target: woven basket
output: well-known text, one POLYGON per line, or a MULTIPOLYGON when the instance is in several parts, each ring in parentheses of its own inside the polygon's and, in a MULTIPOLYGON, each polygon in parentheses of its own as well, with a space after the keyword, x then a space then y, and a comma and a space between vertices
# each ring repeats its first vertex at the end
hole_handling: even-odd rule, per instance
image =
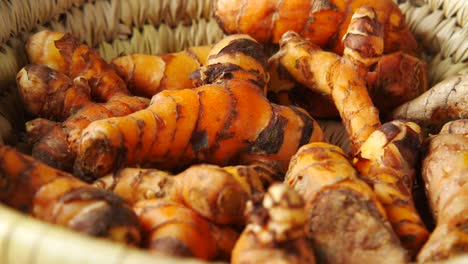
MULTIPOLYGON (((138 52, 152 54, 158 54, 177 51, 190 46, 214 43, 224 37, 222 32, 212 17, 212 1, 207 0, 54 0, 1 0, 0 8, 0 143, 4 142, 22 148, 21 139, 18 132, 24 124, 25 115, 15 89, 15 75, 27 62, 24 47, 25 39, 33 33, 45 28, 72 33, 86 43, 98 49, 104 58, 108 60, 119 55, 138 52)), ((69 264, 76 263, 173 263, 201 263, 196 260, 170 258, 150 255, 140 249, 131 249, 119 244, 84 236, 71 231, 36 220, 0 205, 0 264, 53 263, 69 264)), ((425 58, 428 62, 430 83, 432 85, 457 74, 468 74, 468 0, 421 0, 403 1, 399 0, 398 4, 405 15, 411 29, 426 51, 425 58)), ((467 255, 443 263, 468 263, 467 255)))

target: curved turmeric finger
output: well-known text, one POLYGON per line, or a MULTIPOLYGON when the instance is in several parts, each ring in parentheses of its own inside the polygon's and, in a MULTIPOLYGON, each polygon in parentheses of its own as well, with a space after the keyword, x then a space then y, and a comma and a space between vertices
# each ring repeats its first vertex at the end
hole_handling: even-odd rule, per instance
POLYGON ((206 46, 191 47, 183 51, 174 53, 158 55, 140 54, 134 54, 122 56, 113 59, 111 63, 117 72, 127 84, 128 88, 133 94, 150 98, 157 93, 163 90, 170 89, 183 89, 192 87, 193 83, 190 78, 190 74, 204 65, 212 46, 208 45, 206 46))
POLYGON ((139 224, 136 216, 129 205, 113 193, 93 187, 79 180, 72 175, 49 166, 8 146, 0 146, 0 173, 2 177, 2 187, 0 191, 0 201, 44 221, 63 226, 76 231, 93 236, 105 238, 135 246, 139 245, 141 237, 139 224))

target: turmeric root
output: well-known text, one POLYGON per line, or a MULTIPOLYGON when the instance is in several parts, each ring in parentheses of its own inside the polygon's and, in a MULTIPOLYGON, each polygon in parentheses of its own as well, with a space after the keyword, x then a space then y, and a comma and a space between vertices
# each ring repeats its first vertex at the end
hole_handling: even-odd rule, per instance
POLYGON ((112 97, 105 103, 93 103, 90 93, 91 89, 83 78, 77 77, 73 81, 64 74, 43 65, 30 65, 22 69, 17 75, 17 85, 26 107, 33 114, 54 120, 63 121, 62 123, 49 121, 42 118, 36 119, 26 122, 26 129, 32 148, 32 156, 56 168, 67 171, 72 171, 76 150, 75 142, 79 137, 82 129, 95 120, 113 116, 122 116, 142 109, 148 106, 149 100, 145 98, 128 95, 122 91, 112 97))
POLYGON ((366 82, 370 97, 381 113, 388 113, 397 106, 410 100, 415 98, 428 89, 427 72, 426 64, 418 58, 406 53, 399 51, 394 52, 383 55, 383 38, 382 25, 379 21, 374 9, 368 6, 357 8, 351 19, 348 30, 342 41, 345 48, 343 54, 346 56, 364 64, 368 70, 366 74, 366 82))
POLYGON ((252 75, 248 77, 262 89, 266 96, 267 85, 269 77, 267 70, 267 58, 262 45, 249 36, 244 34, 233 34, 225 37, 213 46, 208 55, 206 65, 193 73, 192 78, 195 85, 200 86, 206 84, 212 84, 218 82, 222 82, 226 78, 240 78, 231 75, 236 75, 243 72, 238 69, 242 69, 252 75))
POLYGON ((246 202, 253 196, 264 191, 273 181, 281 181, 280 176, 273 167, 263 163, 259 163, 247 166, 240 166, 222 167, 205 164, 192 166, 186 170, 174 176, 166 172, 154 169, 148 169, 126 168, 97 180, 93 185, 111 191, 122 197, 131 204, 147 199, 164 199, 182 204, 186 206, 210 221, 220 224, 233 224, 241 226, 245 224, 244 216, 240 212, 244 211, 246 202))
POLYGON ((20 210, 42 220, 63 226, 79 232, 94 236, 106 238, 138 247, 140 240, 140 231, 137 217, 130 206, 113 193, 90 186, 71 175, 48 166, 8 146, 0 145, 0 173, 2 177, 0 193, 0 201, 7 205, 20 210))
POLYGON ((415 169, 419 156, 419 151, 421 144, 421 132, 419 126, 414 123, 395 120, 384 124, 377 130, 373 133, 363 145, 355 157, 353 162, 356 168, 360 173, 362 178, 371 185, 379 200, 385 209, 389 219, 396 233, 402 242, 403 246, 408 250, 411 256, 415 256, 427 239, 429 234, 415 206, 412 194, 413 184, 415 177, 415 169))
POLYGON ((261 43, 270 42, 278 43, 283 34, 288 31, 298 32, 302 37, 323 48, 328 48, 341 55, 344 48, 341 42, 342 38, 346 34, 351 17, 358 8, 364 6, 369 6, 375 9, 380 22, 384 29, 384 41, 385 53, 400 51, 412 54, 419 54, 418 44, 406 24, 404 16, 398 6, 391 0, 374 1, 370 0, 362 0, 344 1, 340 0, 290 1, 271 1, 227 0, 216 0, 214 4, 214 15, 220 26, 226 34, 239 33, 249 34, 261 43))
POLYGON ((151 104, 148 108, 123 117, 110 118, 93 122, 83 130, 78 146, 77 158, 75 164, 76 174, 90 179, 103 176, 116 168, 135 165, 165 169, 172 169, 203 161, 219 165, 225 165, 235 163, 240 160, 251 160, 257 157, 262 157, 277 161, 284 168, 287 164, 291 155, 302 145, 312 140, 323 140, 322 132, 316 122, 301 109, 270 104, 260 91, 257 86, 247 81, 233 79, 228 81, 223 85, 207 85, 194 89, 163 91, 154 96, 151 104))
POLYGON ((288 185, 292 187, 304 198, 307 217, 306 231, 308 236, 313 240, 319 262, 330 263, 404 263, 409 259, 406 250, 402 247, 387 218, 385 211, 372 190, 366 183, 362 181, 346 155, 339 147, 323 142, 316 142, 303 145, 292 158, 285 180, 288 185))
POLYGON ((373 131, 380 126, 379 111, 374 105, 368 93, 365 81, 366 68, 361 64, 356 63, 348 57, 342 57, 330 52, 326 52, 309 42, 303 39, 296 33, 290 31, 284 34, 280 42, 280 50, 275 56, 280 62, 297 81, 318 92, 325 94, 331 95, 337 109, 350 136, 352 144, 352 152, 357 151, 361 145, 373 131))
POLYGON ((30 64, 42 64, 67 75, 71 78, 81 77, 87 80, 91 88, 91 92, 92 98, 98 101, 103 102, 109 101, 113 96, 128 95, 129 93, 124 82, 113 69, 100 55, 98 51, 82 43, 76 38, 69 34, 47 30, 43 30, 30 36, 26 44, 26 49, 30 64))
POLYGON ((228 260, 231 254, 232 249, 238 237, 238 233, 231 228, 214 225, 191 210, 180 204, 165 200, 157 199, 151 199, 138 202, 134 205, 134 209, 139 217, 144 236, 144 242, 143 247, 147 248, 150 252, 154 252, 183 257, 195 257, 200 259, 209 260, 217 259, 228 260))
POLYGON ((267 193, 261 196, 256 197, 248 202, 246 213, 249 222, 241 234, 234 247, 232 254, 231 263, 235 264, 240 263, 271 263, 272 261, 278 263, 315 263, 315 256, 311 241, 307 239, 304 228, 307 219, 304 208, 304 201, 301 196, 288 186, 280 183, 276 183, 269 187, 267 193))
MULTIPOLYGON (((242 68, 257 67, 257 60, 239 59, 237 55, 230 56, 229 49, 215 45, 214 49, 219 49, 218 55, 214 56, 209 68, 214 72, 219 69, 218 73, 211 76, 200 70, 199 80, 210 82, 194 89, 170 90, 162 91, 154 96, 148 108, 120 118, 111 118, 93 122, 83 131, 79 144, 75 170, 76 174, 86 178, 98 178, 117 168, 132 166, 151 167, 170 170, 181 169, 194 163, 205 162, 223 166, 235 163, 240 164, 247 164, 256 159, 269 159, 278 163, 285 172, 290 157, 300 146, 310 141, 323 141, 323 135, 317 123, 302 109, 271 104, 264 95, 262 88, 255 80, 265 77, 257 70, 246 70, 242 68), (210 76, 206 80, 203 76, 210 76)), ((248 51, 253 41, 242 42, 241 48, 248 51)), ((231 37, 224 44, 240 44, 231 37)))
POLYGON ((51 120, 62 121, 81 108, 85 105, 89 103, 91 90, 86 80, 80 77, 71 80, 68 76, 43 65, 27 65, 18 72, 17 77, 17 84, 18 90, 25 108, 30 114, 51 120))
POLYGON ((382 56, 373 69, 366 74, 366 81, 369 93, 372 100, 376 106, 383 115, 388 116, 395 108, 416 98, 428 90, 427 72, 427 66, 423 61, 413 56, 403 53, 397 52, 382 56))
POLYGON ((193 87, 193 82, 189 77, 192 72, 198 69, 205 64, 209 53, 212 47, 211 45, 192 47, 180 52, 168 54, 164 54, 160 56, 144 54, 135 54, 118 57, 113 59, 111 63, 116 71, 126 83, 128 88, 133 94, 150 98, 155 94, 163 90, 170 89, 181 89, 193 87))
POLYGON ((416 98, 399 106, 391 113, 390 118, 395 119, 406 119, 417 123, 430 133, 436 134, 444 124, 452 120, 468 118, 468 74, 451 77, 437 84, 433 87, 416 98))
POLYGON ((426 243, 417 256, 417 261, 423 263, 435 261, 441 261, 468 253, 468 237, 467 233, 468 215, 468 166, 467 162, 468 154, 468 126, 466 126, 468 119, 449 122, 445 124, 438 135, 430 136, 427 141, 424 149, 421 174, 426 188, 426 192, 433 215, 436 221, 436 227, 426 243), (451 125, 459 128, 456 130, 450 129, 451 125))
POLYGON ((357 8, 352 14, 349 24, 341 41, 344 48, 343 55, 360 62, 368 67, 376 63, 382 55, 384 51, 384 27, 380 21, 376 12, 376 9, 371 6, 364 5, 357 8))
MULTIPOLYGON (((125 98, 124 96, 120 98, 114 97, 112 101, 102 104, 91 103, 81 109, 62 123, 56 123, 52 130, 44 129, 49 132, 42 136, 38 141, 34 143, 32 154, 35 158, 45 162, 49 165, 67 171, 71 171, 75 160, 77 143, 81 135, 82 130, 93 121, 114 116, 120 116, 132 113, 147 106, 147 101, 140 98, 125 98)), ((26 122, 26 129, 28 133, 37 123, 36 120, 26 122)), ((87 178, 81 179, 87 181, 87 178)))

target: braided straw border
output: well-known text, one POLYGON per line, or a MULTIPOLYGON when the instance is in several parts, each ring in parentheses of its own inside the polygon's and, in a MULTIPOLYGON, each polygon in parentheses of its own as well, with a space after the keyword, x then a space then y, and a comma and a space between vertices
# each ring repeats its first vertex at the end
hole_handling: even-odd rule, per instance
POLYGON ((37 1, 26 0, 0 1, 0 45, 4 44, 12 37, 22 36, 26 32, 36 32, 45 26, 53 30, 65 30, 81 38, 85 43, 94 46, 104 41, 109 41, 117 38, 122 34, 126 35, 133 26, 139 28, 146 24, 158 26, 164 23, 172 28, 180 24, 189 24, 194 19, 207 19, 211 17, 211 0, 182 0, 178 1, 168 0, 44 0, 37 1))
POLYGON ((455 75, 468 73, 468 1, 464 0, 432 0, 414 1, 404 1, 398 5, 405 15, 409 27, 418 40, 420 40, 423 46, 428 53, 427 59, 429 72, 428 74, 430 86, 432 86, 445 79, 455 75))
POLYGON ((14 81, 17 72, 28 62, 24 48, 25 40, 32 34, 45 28, 57 31, 69 32, 91 46, 100 48, 104 58, 109 59, 124 53, 137 52, 156 54, 178 51, 189 46, 213 43, 222 38, 222 32, 212 18, 211 0, 182 0, 178 1, 168 0, 98 0, 94 1, 74 0, 61 1, 53 0, 36 1, 26 0, 19 0, 10 5, 0 2, 0 20, 4 17, 12 20, 7 20, 0 29, 0 53, 0 90, 4 83, 14 81), (56 7, 51 7, 53 2, 59 2, 56 7), (5 35, 13 36, 5 41, 5 35), (31 6, 24 3, 31 2, 31 6), (15 20, 25 21, 20 23, 15 20), (37 11, 32 13, 31 9, 37 11), (21 20, 21 16, 25 17, 21 20))
POLYGON ((173 28, 168 25, 162 24, 157 28, 151 25, 143 25, 141 29, 134 27, 130 39, 117 39, 109 43, 105 41, 97 47, 104 59, 109 60, 123 54, 139 53, 152 54, 160 54, 179 51, 187 47, 204 45, 210 43, 215 43, 223 37, 223 33, 214 19, 206 20, 202 19, 200 20, 194 20, 190 22, 190 26, 180 24, 173 28), (160 42, 161 38, 166 41, 160 42))
POLYGON ((65 12, 74 6, 81 6, 86 0, 63 0, 59 1, 53 0, 32 1, 26 0, 18 0, 16 1, 0 1, 0 26, 0 44, 4 44, 11 36, 15 36, 21 32, 32 30, 36 24, 44 24, 54 17, 56 17, 65 12))

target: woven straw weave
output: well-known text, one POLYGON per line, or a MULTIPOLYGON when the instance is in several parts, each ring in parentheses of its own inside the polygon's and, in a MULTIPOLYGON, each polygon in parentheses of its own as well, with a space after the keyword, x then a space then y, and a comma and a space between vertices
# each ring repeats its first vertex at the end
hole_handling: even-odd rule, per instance
POLYGON ((428 58, 429 78, 430 84, 433 85, 453 75, 468 73, 468 1, 464 0, 427 0, 425 1, 405 1, 399 5, 406 17, 408 25, 414 34, 421 42, 426 51, 430 57, 428 58))
MULTIPOLYGON (((104 58, 108 60, 119 55, 138 52, 152 54, 158 54, 177 51, 190 46, 214 43, 222 38, 223 33, 212 18, 212 0, 26 0, 0 0, 0 144, 4 141, 8 143, 13 142, 12 136, 24 122, 22 109, 14 88, 15 75, 27 62, 24 47, 25 39, 33 33, 45 28, 69 32, 78 37, 84 42, 98 49, 104 58)), ((110 242, 88 237, 32 219, 0 205, 0 264, 31 263, 58 263, 62 264, 83 263, 180 263, 178 259, 150 256, 141 250, 128 248, 110 242)), ((431 86, 456 74, 468 74, 468 0, 395 0, 405 15, 411 30, 425 49, 431 86)), ((460 257, 443 263, 468 263, 467 257, 460 257)), ((183 263, 200 263, 195 260, 184 260, 183 263)))
POLYGON ((222 38, 222 32, 211 17, 211 0, 183 0, 179 1, 167 0, 97 0, 93 1, 75 0, 69 1, 45 0, 39 1, 23 0, 0 2, 0 23, 5 26, 0 27, 0 81, 12 80, 20 68, 24 66, 27 62, 24 50, 24 42, 29 35, 44 28, 49 28, 53 30, 69 32, 78 37, 87 44, 100 49, 104 58, 109 59, 124 53, 138 52, 156 54, 176 51, 191 46, 214 42, 222 38), (53 5, 56 1, 61 4, 53 5))

